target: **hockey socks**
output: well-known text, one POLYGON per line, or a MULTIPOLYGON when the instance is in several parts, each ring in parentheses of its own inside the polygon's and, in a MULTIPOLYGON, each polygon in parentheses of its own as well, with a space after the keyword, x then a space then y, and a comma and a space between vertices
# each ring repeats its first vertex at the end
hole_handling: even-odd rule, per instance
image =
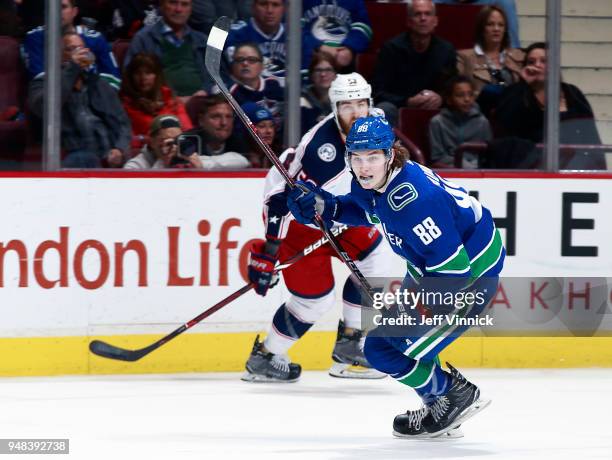
POLYGON ((362 324, 362 294, 359 289, 349 277, 344 284, 342 298, 343 296, 343 317, 345 326, 349 328, 358 329, 362 329, 361 322, 362 324))
POLYGON ((407 358, 412 362, 406 363, 406 367, 402 372, 392 375, 397 381, 405 385, 412 387, 422 399, 426 400, 430 397, 444 394, 447 390, 451 381, 450 377, 435 361, 429 360, 421 360, 417 361, 407 358))
POLYGON ((299 319, 287 309, 284 303, 277 311, 274 316, 271 329, 264 342, 264 347, 270 352, 276 354, 286 354, 290 347, 309 330, 313 324, 304 322, 299 319))

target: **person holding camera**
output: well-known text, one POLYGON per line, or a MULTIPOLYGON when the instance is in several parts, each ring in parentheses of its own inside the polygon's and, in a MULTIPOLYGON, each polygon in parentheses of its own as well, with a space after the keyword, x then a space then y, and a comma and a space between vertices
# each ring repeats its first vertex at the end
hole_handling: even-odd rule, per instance
POLYGON ((184 135, 178 118, 173 115, 160 115, 153 120, 150 129, 150 142, 144 146, 140 153, 126 163, 123 169, 163 169, 170 168, 193 169, 204 169, 202 159, 198 154, 200 148, 196 137, 184 135))
MULTIPOLYGON (((131 138, 131 127, 129 118, 125 112, 115 89, 99 75, 89 71, 95 57, 80 35, 75 32, 67 32, 62 36, 63 44, 61 90, 61 144, 65 154, 61 166, 68 168, 98 168, 104 166, 119 167, 123 164, 124 156, 129 150, 131 138)), ((29 85, 29 106, 33 114, 42 119, 44 106, 44 74, 40 74, 29 85)))

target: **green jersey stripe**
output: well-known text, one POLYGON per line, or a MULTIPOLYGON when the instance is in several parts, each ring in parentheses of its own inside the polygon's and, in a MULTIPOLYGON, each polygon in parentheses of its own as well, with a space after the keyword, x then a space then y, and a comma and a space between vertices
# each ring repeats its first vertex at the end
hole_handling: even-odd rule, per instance
POLYGON ((413 369, 405 376, 397 379, 397 381, 412 388, 416 388, 421 386, 427 383, 431 377, 433 369, 435 363, 432 361, 427 360, 423 361, 418 361, 413 369))

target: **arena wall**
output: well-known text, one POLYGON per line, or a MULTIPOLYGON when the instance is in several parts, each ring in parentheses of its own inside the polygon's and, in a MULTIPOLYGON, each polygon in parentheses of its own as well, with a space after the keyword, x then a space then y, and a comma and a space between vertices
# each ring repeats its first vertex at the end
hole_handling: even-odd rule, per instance
MULTIPOLYGON (((138 348, 156 340, 247 283, 245 267, 250 241, 262 237, 261 203, 264 175, 259 172, 231 173, 63 173, 2 174, 0 185, 4 218, 0 223, 0 376, 36 375, 213 371, 236 371, 242 369, 256 333, 263 333, 278 305, 288 293, 281 284, 262 299, 251 291, 186 333, 135 364, 117 362, 93 356, 86 346, 96 337, 124 347, 138 348)), ((507 277, 581 277, 601 280, 612 276, 612 175, 580 175, 481 173, 455 173, 447 176, 475 192, 496 218, 509 252, 503 275, 507 277)), ((612 294, 606 290, 605 309, 591 337, 572 337, 554 330, 542 332, 544 322, 533 321, 533 331, 517 331, 516 337, 475 336, 462 338, 442 356, 463 367, 612 367, 612 321, 607 313, 612 294)), ((310 369, 324 369, 329 365, 340 303, 291 351, 292 358, 310 369)), ((494 307, 509 312, 525 306, 529 299, 508 291, 494 307)), ((594 310, 578 290, 573 295, 577 309, 594 310)), ((402 276, 404 264, 398 257, 391 275, 402 276)), ((343 279, 348 271, 339 263, 334 266, 338 279, 343 279)))

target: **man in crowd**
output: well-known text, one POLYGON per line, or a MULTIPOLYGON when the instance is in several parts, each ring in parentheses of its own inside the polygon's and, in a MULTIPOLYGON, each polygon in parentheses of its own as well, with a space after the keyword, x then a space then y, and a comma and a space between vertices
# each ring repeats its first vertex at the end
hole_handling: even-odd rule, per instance
POLYGON ((253 0, 252 17, 248 22, 241 22, 232 27, 227 39, 226 57, 228 62, 233 62, 233 54, 237 45, 248 42, 257 43, 264 57, 264 70, 262 75, 265 77, 274 76, 280 77, 284 76, 287 57, 285 43, 286 37, 285 28, 282 21, 285 10, 285 0, 253 0))
POLYGON ((160 6, 161 20, 155 24, 147 27, 138 32, 132 40, 124 61, 124 68, 128 65, 133 56, 141 52, 152 53, 160 58, 167 83, 179 97, 186 99, 195 95, 207 95, 214 83, 205 68, 205 57, 207 36, 190 28, 187 24, 190 17, 192 6, 192 0, 160 0, 160 6))
MULTIPOLYGON (((116 89, 120 87, 120 73, 110 48, 104 37, 97 31, 73 24, 75 19, 80 12, 75 0, 61 0, 61 21, 64 32, 74 32, 80 35, 85 44, 95 57, 90 70, 97 73, 116 89)), ((22 52, 27 70, 30 78, 34 78, 44 72, 44 44, 45 30, 42 26, 29 31, 23 41, 22 52)))
MULTIPOLYGON (((96 73, 90 71, 93 55, 77 32, 68 32, 63 35, 63 51, 61 113, 62 118, 61 129, 61 143, 66 155, 62 163, 62 167, 75 168, 92 168, 104 166, 120 167, 124 160, 124 154, 128 152, 131 139, 131 129, 130 122, 114 89, 96 73)), ((39 75, 31 82, 29 90, 29 106, 34 114, 42 118, 44 102, 44 73, 39 75)))
POLYGON ((250 151, 245 138, 234 133, 234 115, 231 107, 221 94, 209 96, 202 100, 198 116, 199 127, 185 133, 200 137, 202 163, 205 169, 238 169, 250 167, 246 154, 250 151))
POLYGON ((432 0, 414 0, 408 7, 408 16, 409 30, 390 40, 383 45, 380 51, 374 72, 373 83, 377 106, 385 111, 387 118, 394 126, 397 122, 398 109, 404 107, 430 109, 439 109, 442 102, 440 93, 445 81, 456 72, 456 51, 451 44, 433 35, 438 21, 432 0))

